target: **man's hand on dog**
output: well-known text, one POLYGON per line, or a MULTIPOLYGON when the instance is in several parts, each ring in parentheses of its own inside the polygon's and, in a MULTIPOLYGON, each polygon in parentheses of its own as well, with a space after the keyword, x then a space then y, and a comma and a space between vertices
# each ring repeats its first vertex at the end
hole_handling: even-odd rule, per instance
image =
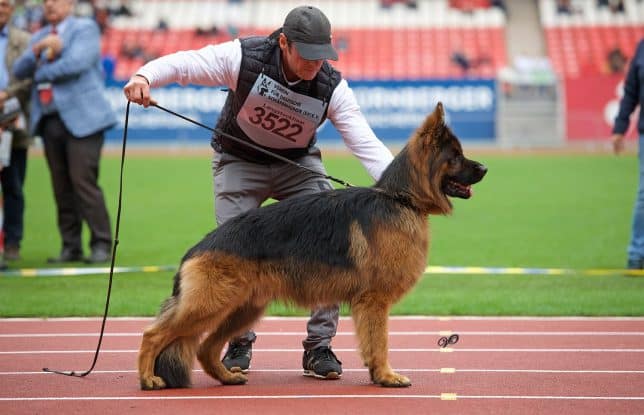
POLYGON ((151 105, 153 105, 157 102, 151 99, 150 92, 150 86, 148 81, 143 75, 134 75, 128 82, 123 89, 126 97, 129 101, 142 105, 146 108, 151 105))

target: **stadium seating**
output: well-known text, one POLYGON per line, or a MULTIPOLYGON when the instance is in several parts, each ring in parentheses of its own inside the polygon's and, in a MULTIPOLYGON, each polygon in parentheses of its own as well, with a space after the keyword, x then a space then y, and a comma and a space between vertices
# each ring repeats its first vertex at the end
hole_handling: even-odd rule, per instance
MULTIPOLYGON (((499 9, 482 7, 466 11, 450 8, 448 0, 418 1, 416 8, 397 3, 385 8, 381 7, 379 0, 328 0, 316 2, 329 17, 334 27, 334 40, 341 56, 336 65, 349 79, 407 79, 460 77, 464 76, 493 77, 507 62, 504 33, 505 17, 499 9), (471 60, 472 67, 466 72, 451 60, 454 52, 462 53, 471 60)), ((130 4, 134 17, 120 16, 112 20, 103 38, 103 53, 116 57, 115 79, 127 79, 147 58, 181 50, 198 48, 248 34, 266 34, 280 26, 286 13, 300 3, 292 0, 209 0, 134 0, 130 4), (137 42, 145 49, 147 57, 127 57, 122 54, 122 46, 130 41, 137 42), (157 28, 161 21, 168 27, 164 31, 157 28)))
POLYGON ((548 53, 555 71, 562 77, 578 77, 585 74, 602 73, 608 73, 607 59, 608 53, 618 47, 627 57, 632 55, 636 45, 644 36, 644 2, 635 0, 624 0, 624 13, 614 13, 606 8, 597 7, 597 0, 579 0, 572 3, 573 8, 572 13, 557 13, 555 0, 540 0, 539 7, 547 45, 548 53))

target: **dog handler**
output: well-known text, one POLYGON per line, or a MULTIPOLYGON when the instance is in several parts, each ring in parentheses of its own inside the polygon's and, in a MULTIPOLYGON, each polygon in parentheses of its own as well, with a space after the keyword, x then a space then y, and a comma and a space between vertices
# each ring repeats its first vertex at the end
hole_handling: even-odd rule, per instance
MULTIPOLYGON (((151 61, 138 70, 124 87, 125 96, 131 101, 146 107, 151 103, 150 89, 175 82, 181 85, 228 86, 229 92, 216 127, 225 133, 262 147, 326 175, 316 143, 316 129, 328 118, 340 133, 346 145, 376 181, 394 157, 375 135, 364 117, 348 84, 326 60, 337 60, 338 56, 332 45, 331 27, 327 17, 316 7, 302 6, 290 11, 281 27, 268 36, 255 36, 207 46, 199 50, 177 52, 151 61)), ((211 143, 214 150, 213 168, 216 220, 219 225, 241 213, 257 207, 270 198, 281 200, 294 196, 328 190, 333 188, 328 180, 215 133, 211 143)), ((342 373, 341 363, 332 351, 330 344, 336 333, 339 313, 338 304, 314 310, 307 325, 308 336, 304 341, 303 369, 305 375, 323 379, 338 379, 342 373)), ((229 370, 247 372, 250 366, 252 345, 257 335, 250 331, 230 341, 222 362, 229 370)))

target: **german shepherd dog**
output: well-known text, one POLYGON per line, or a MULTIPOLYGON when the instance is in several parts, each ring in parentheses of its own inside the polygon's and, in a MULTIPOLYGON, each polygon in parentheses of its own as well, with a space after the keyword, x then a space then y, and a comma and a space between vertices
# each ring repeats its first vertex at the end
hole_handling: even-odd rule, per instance
POLYGON ((172 296, 165 301, 155 322, 144 331, 138 358, 140 386, 145 390, 190 386, 192 367, 195 355, 206 373, 224 384, 243 384, 247 382, 245 374, 229 372, 220 361, 222 349, 228 340, 250 328, 260 317, 269 303, 274 300, 288 301, 307 308, 338 303, 349 303, 359 344, 360 355, 374 383, 390 387, 403 387, 412 385, 408 378, 394 372, 388 362, 388 316, 390 308, 415 285, 426 267, 429 239, 428 214, 450 214, 452 207, 449 197, 467 198, 471 196, 471 185, 480 181, 488 170, 482 164, 465 158, 459 141, 445 124, 442 104, 438 103, 433 113, 429 115, 373 187, 343 189, 296 197, 246 212, 230 220, 207 235, 186 253, 175 277, 172 296))

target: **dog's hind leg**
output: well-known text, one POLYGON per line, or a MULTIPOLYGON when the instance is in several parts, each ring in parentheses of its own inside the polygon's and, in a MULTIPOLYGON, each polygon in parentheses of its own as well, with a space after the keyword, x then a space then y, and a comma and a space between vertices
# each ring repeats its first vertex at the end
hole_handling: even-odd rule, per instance
POLYGON ((168 387, 186 387, 190 385, 190 374, 199 338, 204 331, 214 326, 220 325, 226 314, 222 308, 209 309, 196 307, 200 304, 184 299, 179 301, 182 306, 175 306, 163 312, 154 324, 144 331, 139 356, 139 373, 142 390, 161 389, 168 387))
POLYGON ((156 358, 154 370, 154 375, 163 379, 167 388, 183 388, 191 386, 191 377, 196 350, 199 342, 200 337, 198 333, 193 335, 178 337, 165 348, 161 352, 156 358))
POLYGON ((265 306, 258 306, 248 303, 236 309, 226 317, 220 325, 212 331, 210 335, 203 341, 197 353, 198 359, 205 372, 225 385, 242 384, 247 382, 247 377, 241 373, 234 373, 229 371, 221 362, 221 352, 226 342, 233 337, 240 334, 251 326, 263 313, 265 306))
POLYGON ((154 374, 155 361, 160 352, 177 338, 173 331, 168 326, 168 321, 160 318, 151 326, 144 331, 140 349, 138 356, 138 364, 140 383, 141 389, 145 390, 162 389, 166 387, 166 384, 162 378, 154 374))
POLYGON ((175 295, 166 300, 159 315, 153 324, 144 331, 138 358, 138 364, 140 385, 143 390, 160 389, 168 387, 186 387, 190 386, 191 373, 196 349, 199 339, 204 330, 212 326, 212 321, 220 321, 221 309, 210 309, 203 297, 209 295, 203 290, 185 290, 179 295, 175 295))
POLYGON ((388 362, 388 330, 387 326, 390 304, 382 299, 378 293, 370 293, 361 297, 358 301, 352 304, 352 313, 362 357, 365 364, 369 369, 370 376, 373 382, 387 387, 404 387, 412 385, 407 377, 394 373, 388 362))

